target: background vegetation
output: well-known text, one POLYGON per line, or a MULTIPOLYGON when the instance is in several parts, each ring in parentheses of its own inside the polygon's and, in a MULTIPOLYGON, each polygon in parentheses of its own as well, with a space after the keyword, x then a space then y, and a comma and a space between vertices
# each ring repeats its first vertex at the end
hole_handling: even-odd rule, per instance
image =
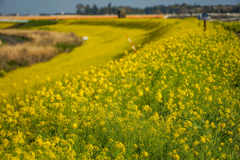
POLYGON ((108 14, 117 14, 119 8, 125 8, 127 14, 173 14, 196 13, 201 13, 205 12, 210 13, 240 13, 240 4, 236 5, 237 6, 225 5, 216 5, 206 6, 196 5, 198 4, 191 5, 184 3, 165 6, 166 5, 160 5, 142 8, 135 8, 128 6, 121 6, 115 7, 117 6, 112 6, 110 2, 106 7, 100 7, 100 8, 96 5, 91 6, 89 5, 84 6, 83 4, 77 4, 76 6, 77 10, 76 13, 79 14, 87 15, 108 14))
POLYGON ((216 22, 216 24, 220 24, 226 29, 230 31, 232 31, 236 33, 240 33, 240 23, 239 22, 235 22, 231 23, 232 22, 227 22, 219 23, 221 22, 216 22))

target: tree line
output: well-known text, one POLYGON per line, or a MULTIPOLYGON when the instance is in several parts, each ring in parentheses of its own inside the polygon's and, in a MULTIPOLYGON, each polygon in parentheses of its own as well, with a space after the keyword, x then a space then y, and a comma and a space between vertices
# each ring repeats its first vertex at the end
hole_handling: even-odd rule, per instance
POLYGON ((240 13, 240 4, 233 6, 235 5, 217 5, 213 6, 213 5, 206 6, 196 5, 198 4, 190 5, 185 3, 181 4, 168 5, 168 6, 163 5, 159 5, 150 7, 140 8, 136 8, 128 6, 121 6, 115 7, 117 6, 112 6, 110 2, 108 5, 104 7, 100 7, 100 9, 95 3, 93 6, 80 4, 77 4, 76 7, 77 10, 76 13, 82 15, 100 15, 109 14, 109 15, 113 14, 117 14, 119 9, 125 9, 127 14, 171 14, 198 13, 206 12, 209 13, 240 13))

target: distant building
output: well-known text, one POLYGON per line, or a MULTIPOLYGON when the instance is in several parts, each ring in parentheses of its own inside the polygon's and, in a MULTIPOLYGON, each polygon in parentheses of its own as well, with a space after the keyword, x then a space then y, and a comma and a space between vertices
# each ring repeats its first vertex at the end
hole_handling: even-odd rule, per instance
POLYGON ((1 13, 0 12, 0 16, 5 16, 5 14, 1 13))
POLYGON ((19 13, 11 13, 7 16, 13 16, 18 17, 19 15, 19 13))
POLYGON ((74 15, 76 13, 72 13, 69 12, 65 13, 63 14, 65 15, 74 15))
POLYGON ((49 16, 51 14, 41 13, 40 12, 39 16, 49 16))
POLYGON ((20 16, 29 16, 29 14, 20 14, 20 16))
POLYGON ((32 17, 41 16, 39 14, 29 14, 28 16, 32 17))

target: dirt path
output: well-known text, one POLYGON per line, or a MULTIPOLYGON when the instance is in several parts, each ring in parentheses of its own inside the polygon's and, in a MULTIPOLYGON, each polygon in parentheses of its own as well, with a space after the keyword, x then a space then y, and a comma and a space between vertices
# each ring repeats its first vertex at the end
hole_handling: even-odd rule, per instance
POLYGON ((0 39, 1 39, 7 43, 11 45, 15 45, 19 44, 24 43, 24 41, 18 38, 14 37, 7 36, 3 35, 0 35, 0 39))

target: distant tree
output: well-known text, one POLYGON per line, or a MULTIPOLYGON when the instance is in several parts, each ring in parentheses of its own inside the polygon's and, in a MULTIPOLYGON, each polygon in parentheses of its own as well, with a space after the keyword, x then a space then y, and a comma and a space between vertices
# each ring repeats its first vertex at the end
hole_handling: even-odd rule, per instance
POLYGON ((114 6, 110 8, 112 9, 111 10, 110 14, 116 14, 114 15, 118 14, 118 8, 114 6))
POLYGON ((111 3, 109 3, 108 6, 108 14, 111 14, 111 3))
POLYGON ((157 9, 157 14, 161 14, 162 13, 160 9, 157 9))
POLYGON ((76 13, 79 14, 85 14, 85 12, 84 5, 82 4, 78 4, 76 5, 77 11, 76 13))
POLYGON ((99 9, 95 3, 92 8, 92 11, 94 15, 100 14, 99 13, 99 9))
POLYGON ((102 7, 100 10, 100 14, 108 14, 108 7, 102 7))
POLYGON ((85 14, 87 15, 91 14, 91 7, 88 5, 86 5, 85 8, 85 14))
POLYGON ((166 14, 169 14, 169 6, 166 10, 166 14))
POLYGON ((240 13, 240 3, 234 7, 233 12, 238 13, 240 13))
POLYGON ((151 11, 150 7, 146 7, 144 10, 145 14, 151 14, 151 11))
POLYGON ((96 4, 93 5, 92 8, 88 5, 84 6, 83 4, 77 4, 76 6, 77 12, 75 13, 80 14, 84 14, 88 15, 95 14, 93 15, 100 14, 118 14, 118 11, 119 7, 121 8, 125 8, 126 12, 126 14, 163 14, 161 13, 167 14, 176 13, 174 14, 187 13, 197 13, 208 12, 206 13, 213 12, 217 12, 220 10, 221 13, 227 13, 225 12, 234 13, 240 13, 240 4, 234 6, 232 5, 221 5, 215 6, 213 7, 212 5, 206 6, 202 6, 195 3, 194 5, 190 5, 185 3, 165 6, 166 5, 161 5, 149 7, 143 8, 145 9, 139 8, 133 8, 129 6, 120 6, 116 7, 114 5, 113 7, 111 3, 108 3, 108 5, 104 7, 98 8, 96 4))

